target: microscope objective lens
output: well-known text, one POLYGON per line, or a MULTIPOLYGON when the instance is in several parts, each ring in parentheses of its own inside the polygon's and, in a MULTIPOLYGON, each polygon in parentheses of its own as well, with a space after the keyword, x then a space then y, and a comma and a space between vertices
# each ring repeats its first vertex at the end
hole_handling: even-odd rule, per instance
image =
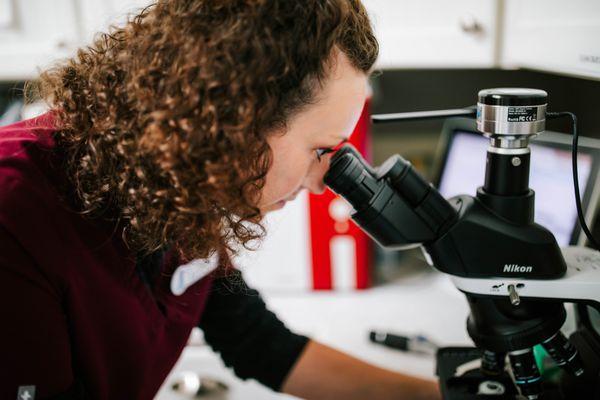
POLYGON ((580 376, 585 372, 577 350, 565 336, 559 330, 557 333, 542 343, 542 345, 557 365, 561 367, 576 377, 580 376))
POLYGON ((485 350, 482 355, 481 370, 485 375, 496 376, 501 374, 504 372, 505 362, 506 353, 499 353, 487 350, 485 350))
POLYGON ((537 399, 537 398, 541 392, 541 377, 533 353, 534 352, 530 349, 518 351, 509 353, 510 362, 516 384, 520 390, 522 395, 530 399, 537 399))

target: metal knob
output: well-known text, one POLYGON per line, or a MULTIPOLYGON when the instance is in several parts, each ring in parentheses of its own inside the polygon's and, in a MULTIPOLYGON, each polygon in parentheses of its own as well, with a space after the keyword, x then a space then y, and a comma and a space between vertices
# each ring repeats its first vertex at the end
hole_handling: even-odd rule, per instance
POLYGON ((510 284, 512 285, 508 285, 509 299, 512 305, 514 306, 518 306, 520 303, 520 298, 516 289, 514 285, 510 284))

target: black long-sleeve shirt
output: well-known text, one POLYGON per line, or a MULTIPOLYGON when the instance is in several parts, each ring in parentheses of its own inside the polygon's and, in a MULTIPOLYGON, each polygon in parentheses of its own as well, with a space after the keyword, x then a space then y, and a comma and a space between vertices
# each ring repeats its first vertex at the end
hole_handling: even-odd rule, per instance
POLYGON ((199 325, 204 332, 205 340, 215 351, 219 352, 226 365, 233 368, 237 376, 244 379, 253 378, 275 390, 279 390, 285 378, 309 339, 304 336, 293 333, 268 309, 257 291, 248 287, 238 271, 234 271, 232 275, 216 278, 199 325))

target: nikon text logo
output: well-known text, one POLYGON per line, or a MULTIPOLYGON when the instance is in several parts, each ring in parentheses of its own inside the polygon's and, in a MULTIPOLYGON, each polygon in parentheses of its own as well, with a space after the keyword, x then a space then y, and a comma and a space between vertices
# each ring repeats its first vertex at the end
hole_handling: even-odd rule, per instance
POLYGON ((503 272, 510 272, 512 273, 517 272, 524 273, 528 273, 532 272, 532 266, 520 266, 517 264, 505 264, 504 267, 503 272))

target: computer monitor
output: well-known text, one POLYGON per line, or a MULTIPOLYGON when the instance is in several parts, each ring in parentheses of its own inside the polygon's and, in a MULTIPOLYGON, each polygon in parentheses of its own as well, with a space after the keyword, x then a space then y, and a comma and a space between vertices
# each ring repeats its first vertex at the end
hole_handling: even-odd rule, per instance
MULTIPOLYGON (((584 239, 578 221, 574 195, 571 161, 571 136, 553 132, 546 132, 531 141, 530 187, 535 191, 535 221, 550 230, 555 236, 559 245, 564 246, 583 243, 584 239)), ((475 195, 477 188, 483 185, 485 176, 486 153, 490 141, 476 130, 476 122, 471 119, 456 118, 448 120, 444 126, 439 154, 437 158, 440 162, 437 168, 434 183, 446 199, 459 194, 475 195)), ((589 225, 594 218, 600 192, 600 185, 596 185, 600 161, 600 141, 588 138, 581 138, 579 148, 578 171, 582 204, 589 225)))

